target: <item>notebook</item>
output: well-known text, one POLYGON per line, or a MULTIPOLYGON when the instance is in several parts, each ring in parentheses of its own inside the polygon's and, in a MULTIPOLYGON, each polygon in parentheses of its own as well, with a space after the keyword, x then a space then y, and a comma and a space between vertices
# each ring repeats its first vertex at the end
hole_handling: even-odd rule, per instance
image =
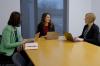
POLYGON ((65 32, 64 35, 66 39, 70 41, 74 41, 73 37, 71 33, 65 32))
POLYGON ((38 49, 38 43, 36 42, 32 42, 34 43, 26 43, 25 45, 25 49, 38 49))

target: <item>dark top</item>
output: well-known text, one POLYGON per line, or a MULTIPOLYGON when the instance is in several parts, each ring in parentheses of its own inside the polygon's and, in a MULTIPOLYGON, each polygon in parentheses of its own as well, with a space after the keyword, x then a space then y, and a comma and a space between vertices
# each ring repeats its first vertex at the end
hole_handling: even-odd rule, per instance
MULTIPOLYGON (((17 30, 14 31, 15 35, 15 41, 18 42, 17 30)), ((17 52, 17 47, 15 47, 14 53, 17 52)))
POLYGON ((48 26, 44 26, 43 28, 44 34, 47 34, 48 30, 48 26))
MULTIPOLYGON (((41 23, 40 23, 37 28, 37 32, 36 33, 40 32, 40 36, 39 37, 47 35, 46 34, 44 29, 44 25, 41 23)), ((49 24, 48 27, 46 29, 48 28, 48 32, 52 32, 56 30, 55 29, 53 22, 50 26, 49 24)))
POLYGON ((17 30, 13 32, 15 33, 15 41, 18 42, 17 30))
POLYGON ((99 45, 99 27, 95 24, 93 24, 90 29, 91 30, 87 31, 88 27, 88 25, 85 25, 83 30, 82 35, 79 36, 79 37, 84 39, 86 41, 94 44, 99 45))

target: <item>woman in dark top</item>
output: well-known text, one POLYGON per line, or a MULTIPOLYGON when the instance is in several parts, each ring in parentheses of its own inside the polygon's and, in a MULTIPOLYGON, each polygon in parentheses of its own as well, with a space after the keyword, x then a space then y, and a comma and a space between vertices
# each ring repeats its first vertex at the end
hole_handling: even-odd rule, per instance
POLYGON ((49 13, 43 13, 42 16, 41 21, 37 28, 37 33, 41 32, 40 33, 40 37, 43 36, 44 36, 48 33, 46 32, 51 32, 55 31, 55 29, 54 25, 51 21, 51 17, 49 13))
POLYGON ((85 24, 82 34, 79 36, 79 40, 79 41, 84 41, 82 40, 86 41, 90 43, 92 43, 98 45, 99 45, 99 28, 94 22, 96 18, 95 14, 93 13, 86 13, 85 18, 85 22, 86 26, 85 24), (83 39, 81 40, 80 39, 83 39))

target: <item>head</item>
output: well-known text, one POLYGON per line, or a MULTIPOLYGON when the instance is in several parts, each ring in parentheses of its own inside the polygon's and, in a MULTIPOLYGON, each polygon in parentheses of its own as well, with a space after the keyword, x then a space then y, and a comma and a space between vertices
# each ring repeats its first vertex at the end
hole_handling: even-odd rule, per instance
POLYGON ((47 13, 43 13, 42 15, 41 22, 47 23, 51 22, 51 18, 50 14, 46 12, 47 13))
POLYGON ((20 13, 15 11, 11 13, 8 23, 8 25, 10 25, 14 27, 19 27, 20 25, 20 13))
POLYGON ((94 23, 94 22, 96 18, 95 14, 93 13, 86 13, 85 18, 85 23, 87 24, 94 23))

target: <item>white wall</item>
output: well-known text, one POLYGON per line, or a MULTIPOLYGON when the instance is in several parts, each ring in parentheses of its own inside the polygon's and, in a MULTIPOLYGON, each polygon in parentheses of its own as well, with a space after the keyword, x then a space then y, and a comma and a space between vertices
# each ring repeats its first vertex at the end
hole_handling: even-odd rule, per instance
POLYGON ((91 10, 91 0, 69 0, 69 32, 73 34, 75 36, 79 36, 81 33, 83 29, 85 23, 84 22, 84 16, 86 12, 90 12, 91 10))
MULTIPOLYGON (((84 24, 84 16, 86 12, 90 12, 91 11, 95 12, 97 17, 96 22, 96 24, 98 24, 100 28, 100 17, 99 19, 100 13, 99 14, 100 10, 99 6, 100 0, 69 0, 69 32, 70 32, 75 36, 77 36, 81 34, 84 24)), ((20 11, 20 0, 0 0, 0 34, 1 34, 3 29, 7 23, 11 12, 14 11, 20 11)))
POLYGON ((20 0, 0 0, 0 34, 2 34, 2 31, 5 26, 7 23, 11 12, 14 11, 20 11, 20 0))
POLYGON ((100 0, 92 0, 92 10, 96 15, 96 21, 95 22, 99 27, 100 29, 100 6, 99 8, 100 4, 100 0))

